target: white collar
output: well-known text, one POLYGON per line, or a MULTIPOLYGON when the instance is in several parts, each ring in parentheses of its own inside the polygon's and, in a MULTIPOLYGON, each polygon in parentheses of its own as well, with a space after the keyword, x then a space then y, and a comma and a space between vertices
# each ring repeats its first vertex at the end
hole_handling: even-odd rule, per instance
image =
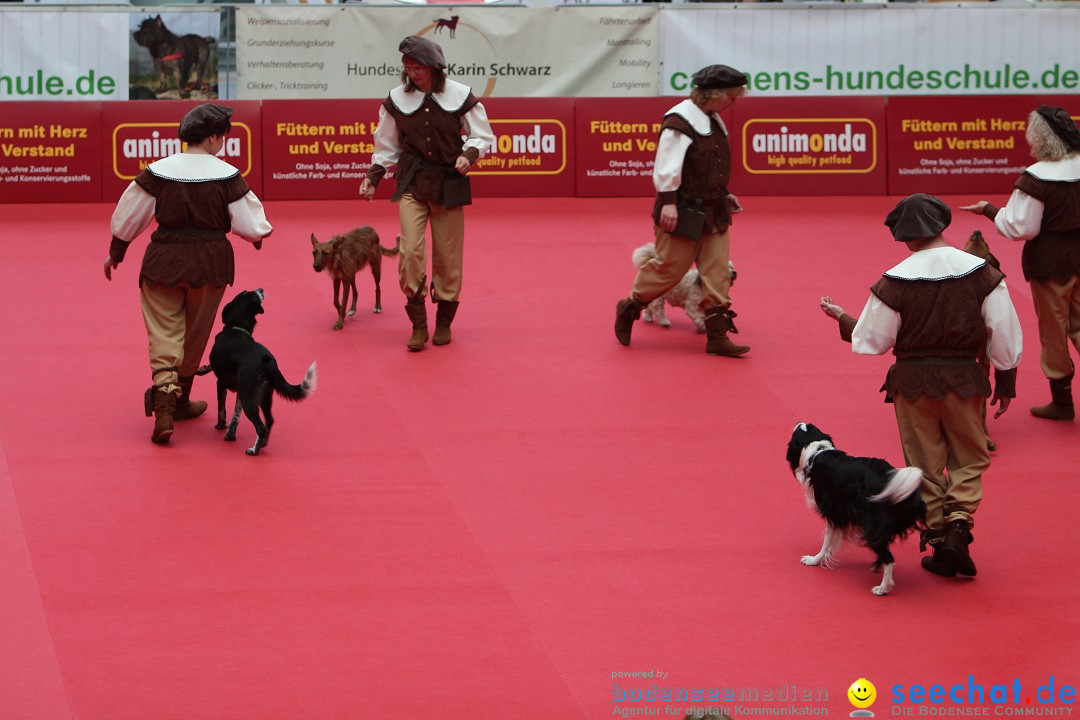
MULTIPOLYGON (((446 78, 443 92, 430 94, 430 97, 444 110, 454 112, 460 109, 466 102, 471 92, 471 87, 446 78)), ((411 115, 419 109, 428 95, 417 90, 406 91, 404 84, 390 90, 389 99, 404 115, 411 115)))
POLYGON ((1028 167, 1025 172, 1039 179, 1049 181, 1057 181, 1074 182, 1080 180, 1080 154, 1074 154, 1057 161, 1042 161, 1028 167))
POLYGON ((710 118, 716 119, 724 135, 728 134, 726 127, 718 114, 706 114, 688 98, 666 112, 664 116, 674 114, 680 116, 690 124, 694 131, 703 136, 707 136, 712 134, 710 118))
POLYGON ((921 250, 913 253, 906 259, 891 269, 882 274, 886 277, 904 280, 941 280, 966 276, 985 265, 986 261, 956 248, 949 246, 921 250))
POLYGON ((837 450, 829 440, 819 440, 808 444, 801 452, 799 465, 795 472, 795 477, 804 490, 808 506, 813 509, 817 509, 814 493, 810 479, 810 474, 817 456, 824 452, 837 450))
POLYGON ((228 179, 238 175, 240 171, 228 163, 214 156, 206 154, 181 152, 151 163, 147 168, 152 174, 163 179, 184 182, 198 182, 228 179))

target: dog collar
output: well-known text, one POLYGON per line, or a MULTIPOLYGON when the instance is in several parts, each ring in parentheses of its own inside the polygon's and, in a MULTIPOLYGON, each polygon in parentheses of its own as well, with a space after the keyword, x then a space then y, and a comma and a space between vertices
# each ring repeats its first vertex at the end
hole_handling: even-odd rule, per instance
POLYGON ((804 475, 809 479, 814 463, 819 455, 828 451, 834 451, 836 448, 826 441, 816 441, 815 444, 818 445, 812 455, 809 456, 803 466, 803 471, 804 475))
POLYGON ((230 326, 228 329, 239 331, 249 335, 251 335, 250 331, 244 328, 236 326, 230 326))

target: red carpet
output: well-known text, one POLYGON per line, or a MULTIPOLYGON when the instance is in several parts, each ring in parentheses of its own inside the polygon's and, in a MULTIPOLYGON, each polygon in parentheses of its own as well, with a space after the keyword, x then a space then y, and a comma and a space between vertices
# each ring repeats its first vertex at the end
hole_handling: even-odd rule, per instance
MULTIPOLYGON (((826 293, 857 315, 875 278, 907 253, 881 224, 896 198, 747 198, 733 231, 739 337, 753 351, 741 360, 710 357, 682 311, 673 310, 671 330, 638 323, 630 349, 612 337, 613 304, 630 289, 632 248, 649 240, 648 199, 480 199, 468 214, 465 290, 451 345, 411 355, 393 258, 384 264, 384 315, 374 315, 370 274, 361 276, 359 313, 335 333, 330 279, 311 270, 310 239, 369 223, 392 245, 397 208, 385 202, 271 203, 267 211, 277 230, 260 253, 237 241, 237 289, 263 287, 266 311, 256 332, 293 382, 317 359, 320 388, 303 404, 277 403, 274 440, 258 459, 244 455, 254 430, 242 419, 237 443, 223 443, 211 414, 180 425, 169 446, 152 446, 140 396, 149 379, 136 284, 144 236, 108 284, 102 276, 111 207, 91 205, 5 205, 0 235, 0 337, 0 639, 0 718, 110 720, 431 718, 568 720, 606 718, 631 708, 671 716, 703 703, 617 701, 619 692, 645 687, 730 688, 759 702, 715 702, 735 714, 792 707, 848 714, 847 686, 860 677, 877 685, 876 715, 893 715, 893 685, 1021 685, 1019 708, 1045 709, 1034 695, 1041 684, 1078 685, 1077 553, 1067 532, 1080 496, 1076 479, 1080 426, 1035 420, 1026 409, 1047 400, 1029 294, 1019 271, 1019 247, 997 237, 984 219, 960 212, 946 237, 956 245, 980 227, 1003 264, 1026 334, 1016 405, 990 428, 998 444, 975 534, 976 581, 948 581, 920 571, 914 538, 898 548, 897 589, 885 599, 871 595, 870 552, 849 545, 837 570, 803 567, 798 558, 820 547, 821 524, 808 510, 782 456, 793 423, 813 420, 850 452, 902 461, 892 413, 877 391, 890 360, 853 356, 816 303, 826 293), (778 702, 781 694, 812 692, 815 701, 778 702), (628 675, 659 670, 663 679, 628 675)), ((213 382, 201 378, 195 396, 213 400, 213 382)))

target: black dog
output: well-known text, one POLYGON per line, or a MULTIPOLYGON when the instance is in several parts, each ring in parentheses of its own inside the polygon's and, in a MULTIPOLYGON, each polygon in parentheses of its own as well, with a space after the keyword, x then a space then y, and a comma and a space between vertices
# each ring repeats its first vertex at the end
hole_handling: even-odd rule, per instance
POLYGON ((922 470, 912 467, 897 469, 883 459, 850 456, 835 448, 830 436, 809 423, 798 423, 788 445, 786 457, 791 470, 804 489, 808 503, 827 523, 822 548, 816 555, 803 557, 801 562, 806 565, 831 566, 836 551, 845 537, 866 544, 878 556, 873 570, 883 570, 882 582, 871 589, 875 595, 885 595, 894 587, 893 572, 895 561, 889 549, 893 541, 925 526, 926 508, 919 491, 923 476, 922 470))
POLYGON ((203 37, 193 34, 179 36, 168 30, 160 14, 153 18, 147 18, 142 21, 139 28, 132 34, 136 43, 148 49, 159 77, 159 92, 170 89, 168 78, 172 79, 172 85, 179 90, 189 89, 196 86, 203 89, 208 88, 206 73, 211 57, 211 50, 214 42, 213 38, 203 37), (196 73, 194 83, 191 76, 193 69, 196 73))
POLYGON ((271 411, 273 392, 288 400, 299 401, 307 397, 316 388, 316 363, 311 363, 301 384, 293 385, 288 383, 279 370, 276 360, 267 348, 255 341, 252 336, 257 315, 264 312, 262 305, 264 294, 262 289, 240 293, 223 308, 222 315, 224 329, 216 335, 210 355, 210 366, 217 379, 218 429, 226 429, 225 414, 226 390, 237 392, 235 409, 225 435, 225 440, 234 441, 241 408, 255 427, 258 436, 254 446, 246 450, 248 455, 258 455, 262 447, 266 446, 274 421, 271 411), (265 424, 259 414, 260 408, 265 419, 265 424))

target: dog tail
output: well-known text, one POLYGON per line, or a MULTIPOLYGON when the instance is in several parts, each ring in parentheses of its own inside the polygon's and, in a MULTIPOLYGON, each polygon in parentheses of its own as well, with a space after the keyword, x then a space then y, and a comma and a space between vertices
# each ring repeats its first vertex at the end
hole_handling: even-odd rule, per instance
POLYGON ((883 491, 876 495, 870 497, 870 501, 875 502, 887 501, 893 505, 906 499, 919 490, 923 479, 923 471, 915 467, 905 467, 893 471, 883 491))
POLYGON ((307 370, 303 381, 299 384, 295 385, 288 383, 279 371, 275 373, 273 380, 273 387, 275 392, 284 399, 292 401, 301 401, 315 391, 317 384, 316 362, 313 362, 307 370))
POLYGON ((392 248, 386 248, 380 244, 379 249, 384 256, 394 256, 398 255, 400 251, 402 238, 399 234, 396 238, 396 245, 392 248))
POLYGON ((658 257, 654 243, 648 243, 637 248, 633 251, 632 258, 633 263, 636 267, 640 268, 647 262, 658 257))

